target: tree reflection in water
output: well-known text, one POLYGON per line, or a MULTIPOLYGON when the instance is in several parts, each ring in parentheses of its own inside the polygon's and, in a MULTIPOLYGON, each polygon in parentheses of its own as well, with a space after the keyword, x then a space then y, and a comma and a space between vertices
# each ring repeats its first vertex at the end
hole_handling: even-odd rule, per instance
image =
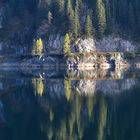
POLYGON ((37 95, 42 96, 43 95, 44 87, 43 80, 40 78, 33 78, 32 81, 34 88, 34 94, 37 95))
POLYGON ((84 78, 80 75, 84 72, 80 72, 75 75, 74 73, 68 74, 63 77, 43 78, 32 77, 28 78, 22 77, 17 78, 9 79, 5 76, 1 81, 4 87, 0 92, 4 92, 4 95, 0 97, 1 102, 0 109, 0 116, 4 116, 4 120, 0 118, 0 138, 3 140, 33 140, 31 139, 38 140, 36 139, 45 140, 85 140, 89 139, 106 140, 125 140, 123 139, 132 140, 136 140, 140 138, 139 130, 140 122, 139 103, 140 97, 139 93, 140 91, 139 82, 140 82, 139 78, 135 79, 128 80, 130 77, 125 77, 125 79, 114 80, 110 79, 109 74, 104 72, 103 75, 99 74, 100 79, 93 79, 93 74, 90 70, 90 74, 83 74, 88 76, 84 78), (14 84, 9 88, 9 82, 14 84), (104 92, 105 87, 109 92, 104 92), (106 74, 106 79, 103 78, 106 74), (128 87, 128 81, 132 81, 129 83, 128 87), (89 82, 90 86, 86 84, 89 82), (113 83, 110 85, 107 83, 113 83), (118 91, 117 89, 121 87, 118 91), (4 89, 7 87, 7 90, 4 89), (81 82, 82 84, 78 83, 81 82))

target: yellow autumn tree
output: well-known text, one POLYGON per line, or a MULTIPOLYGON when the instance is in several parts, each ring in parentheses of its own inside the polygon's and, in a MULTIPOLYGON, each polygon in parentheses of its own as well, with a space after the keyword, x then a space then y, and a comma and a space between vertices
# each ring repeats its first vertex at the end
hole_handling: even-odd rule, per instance
POLYGON ((64 54, 65 56, 69 56, 71 52, 70 45, 70 37, 68 33, 65 35, 64 42, 64 54))
POLYGON ((36 43, 37 51, 37 55, 39 55, 40 56, 43 52, 43 42, 41 38, 37 39, 36 43))
POLYGON ((37 55, 41 56, 43 52, 43 42, 41 38, 40 38, 36 40, 34 39, 33 43, 32 54, 33 55, 37 55))

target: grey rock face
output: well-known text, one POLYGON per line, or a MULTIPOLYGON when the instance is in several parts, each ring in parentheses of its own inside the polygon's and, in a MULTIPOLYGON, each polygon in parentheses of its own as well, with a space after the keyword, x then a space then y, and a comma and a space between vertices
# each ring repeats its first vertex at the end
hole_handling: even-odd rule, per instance
POLYGON ((67 64, 70 64, 68 65, 72 66, 85 65, 90 66, 94 64, 96 60, 96 56, 93 56, 89 55, 88 57, 82 56, 84 55, 80 55, 75 57, 69 58, 68 57, 67 64))
MULTIPOLYGON (((46 43, 46 47, 48 51, 48 52, 58 54, 62 54, 63 52, 64 36, 62 36, 59 34, 52 34, 51 36, 50 34, 48 41, 46 43)), ((83 39, 81 38, 76 40, 74 44, 71 44, 71 51, 74 52, 91 52, 96 51, 96 48, 94 39, 88 38, 90 39, 83 39)))
POLYGON ((52 35, 50 35, 48 41, 46 42, 46 46, 47 50, 49 53, 62 54, 63 52, 63 48, 64 36, 59 35, 61 34, 55 34, 57 35, 54 34, 52 35))
MULTIPOLYGON (((117 52, 115 51, 123 52, 136 51, 138 47, 131 42, 127 40, 125 40, 119 37, 107 36, 109 37, 104 37, 104 38, 100 40, 95 42, 95 40, 90 38, 86 39, 85 37, 84 39, 82 38, 77 39, 72 45, 71 43, 71 48, 72 52, 81 52, 79 53, 86 52, 92 52, 96 51, 105 52, 117 52)), ((52 53, 63 53, 63 48, 64 36, 59 35, 61 34, 55 34, 57 35, 52 34, 51 36, 50 34, 48 41, 46 43, 47 49, 52 53)))
POLYGON ((24 45, 15 45, 8 42, 0 42, 0 54, 5 54, 3 55, 11 54, 11 55, 15 54, 19 55, 17 54, 27 54, 25 53, 29 54, 29 47, 26 45, 22 46, 24 45))
POLYGON ((84 52, 92 52, 96 51, 96 47, 94 39, 90 38, 86 39, 79 38, 81 39, 77 39, 77 40, 72 46, 72 52, 81 52, 79 53, 84 52))
POLYGON ((137 50, 137 46, 133 44, 129 41, 127 40, 123 40, 123 39, 119 37, 107 36, 109 37, 104 37, 104 38, 96 42, 97 51, 106 52, 111 52, 115 51, 124 52, 135 51, 137 50))

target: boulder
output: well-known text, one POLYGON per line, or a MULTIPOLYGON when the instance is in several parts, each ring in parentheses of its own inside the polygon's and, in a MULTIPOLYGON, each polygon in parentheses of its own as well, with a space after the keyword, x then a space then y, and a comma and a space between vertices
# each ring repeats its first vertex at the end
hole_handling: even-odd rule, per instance
POLYGON ((75 41, 75 42, 72 46, 72 52, 81 52, 79 53, 86 52, 92 52, 96 51, 96 48, 94 39, 90 38, 86 39, 87 38, 84 39, 80 38, 75 41))

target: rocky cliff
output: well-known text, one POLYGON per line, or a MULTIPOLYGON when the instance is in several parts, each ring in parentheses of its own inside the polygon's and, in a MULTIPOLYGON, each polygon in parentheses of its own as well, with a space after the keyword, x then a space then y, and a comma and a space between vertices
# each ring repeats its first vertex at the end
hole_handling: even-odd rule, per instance
MULTIPOLYGON (((99 40, 97 40, 90 38, 79 38, 72 43, 71 46, 71 51, 74 52, 91 52, 95 51, 102 52, 136 52, 139 46, 133 43, 132 41, 123 39, 123 38, 116 36, 106 36, 99 40)), ((56 34, 54 35, 50 35, 48 38, 48 39, 45 44, 46 44, 46 46, 50 52, 63 53, 63 48, 64 36, 59 35, 61 34, 56 34)))

